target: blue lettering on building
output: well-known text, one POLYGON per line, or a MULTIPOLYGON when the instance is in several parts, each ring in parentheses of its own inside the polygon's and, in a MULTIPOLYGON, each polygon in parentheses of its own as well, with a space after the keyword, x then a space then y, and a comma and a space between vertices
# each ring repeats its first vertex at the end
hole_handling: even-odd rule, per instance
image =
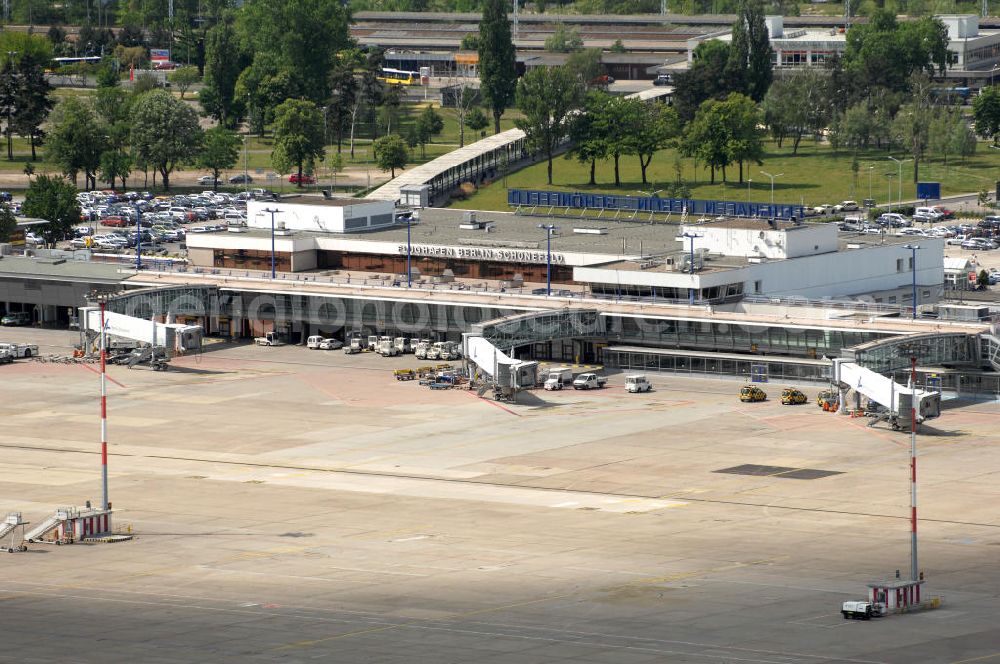
POLYGON ((609 194, 592 194, 519 189, 508 189, 508 205, 512 207, 543 207, 604 210, 617 210, 633 212, 652 212, 682 214, 685 210, 690 215, 771 218, 784 219, 803 218, 803 205, 758 203, 679 198, 644 197, 609 194))

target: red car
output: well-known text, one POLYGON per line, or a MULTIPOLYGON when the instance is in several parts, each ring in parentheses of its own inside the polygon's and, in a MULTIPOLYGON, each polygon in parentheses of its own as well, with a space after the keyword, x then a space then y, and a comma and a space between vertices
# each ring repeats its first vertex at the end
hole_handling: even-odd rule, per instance
POLYGON ((122 217, 108 217, 100 221, 102 226, 111 227, 123 227, 131 225, 130 221, 122 217))
POLYGON ((293 174, 289 176, 288 182, 292 184, 315 184, 316 182, 315 178, 310 175, 304 174, 300 176, 297 174, 293 174))

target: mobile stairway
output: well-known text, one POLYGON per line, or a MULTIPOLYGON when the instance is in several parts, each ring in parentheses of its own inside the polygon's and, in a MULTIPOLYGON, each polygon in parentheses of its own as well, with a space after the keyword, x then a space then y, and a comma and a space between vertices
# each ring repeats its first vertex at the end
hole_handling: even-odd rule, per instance
POLYGON ((90 537, 106 535, 111 532, 111 511, 88 507, 82 508, 68 507, 59 509, 25 534, 24 541, 31 542, 53 543, 57 544, 70 543, 90 537))
POLYGON ((22 516, 20 512, 7 513, 6 519, 0 525, 0 541, 10 535, 10 542, 7 548, 8 553, 12 553, 16 551, 24 551, 28 548, 24 545, 25 538, 23 536, 23 527, 28 523, 22 520, 22 516), (14 533, 18 527, 22 527, 22 536, 20 540, 17 540, 14 533))
POLYGON ((916 421, 919 423, 940 416, 940 393, 922 390, 898 384, 888 377, 843 359, 833 359, 833 376, 840 389, 840 397, 841 411, 846 413, 847 391, 852 390, 881 406, 883 410, 875 415, 869 423, 869 427, 886 420, 894 430, 909 430, 911 421, 911 409, 916 406, 916 421))

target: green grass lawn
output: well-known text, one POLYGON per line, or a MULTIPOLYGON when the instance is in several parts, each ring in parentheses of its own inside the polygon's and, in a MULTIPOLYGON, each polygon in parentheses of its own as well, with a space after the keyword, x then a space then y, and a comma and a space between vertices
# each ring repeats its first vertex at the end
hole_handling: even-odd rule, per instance
MULTIPOLYGON (((807 205, 834 204, 847 199, 861 200, 869 197, 869 171, 871 175, 871 195, 880 203, 887 201, 889 182, 886 173, 892 173, 892 200, 898 199, 897 166, 887 156, 906 157, 898 153, 881 150, 862 151, 858 154, 859 170, 856 181, 851 169, 854 153, 804 141, 793 156, 789 141, 780 149, 770 141, 762 164, 745 169, 743 183, 739 182, 737 165, 727 169, 728 183, 721 183, 721 173, 716 172, 716 183, 711 185, 708 168, 697 168, 691 159, 681 159, 683 178, 691 188, 691 198, 764 202, 770 201, 770 179, 760 171, 782 176, 775 179, 774 202, 807 205)), ((565 191, 616 192, 636 195, 639 190, 652 191, 675 179, 675 150, 666 150, 657 154, 648 170, 649 184, 641 184, 637 157, 621 158, 622 187, 613 185, 613 165, 611 161, 598 163, 596 186, 589 185, 589 165, 559 157, 554 161, 552 186, 546 184, 546 162, 542 162, 507 176, 507 187, 565 191)), ((920 181, 940 181, 943 196, 991 189, 1000 174, 1000 152, 981 142, 976 155, 963 160, 951 159, 946 167, 939 159, 923 162, 920 169, 920 181)), ((503 179, 481 188, 468 199, 454 203, 455 208, 506 210, 506 194, 503 179)), ((912 161, 903 164, 902 200, 915 198, 912 161)))

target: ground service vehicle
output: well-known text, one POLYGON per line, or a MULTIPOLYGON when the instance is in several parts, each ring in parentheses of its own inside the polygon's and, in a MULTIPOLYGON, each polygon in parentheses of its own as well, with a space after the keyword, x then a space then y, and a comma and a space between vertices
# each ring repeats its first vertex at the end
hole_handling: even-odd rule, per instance
POLYGON ((37 356, 39 352, 38 346, 33 344, 0 343, 0 352, 6 352, 15 358, 29 358, 33 356, 37 356))
POLYGON ((607 378, 593 373, 584 373, 576 377, 573 382, 573 386, 575 390, 580 390, 599 389, 604 387, 607 382, 607 378))
POLYGON ((394 376, 397 381, 403 381, 414 380, 416 377, 416 372, 412 369, 398 369, 393 372, 394 376))
POLYGON ((651 384, 644 375, 627 375, 625 387, 627 392, 632 393, 649 392, 652 388, 651 384))
POLYGON ((12 354, 4 350, 0 350, 0 364, 9 364, 13 362, 14 358, 12 354))
POLYGON ((740 402, 761 402, 766 401, 767 397, 766 393, 760 388, 755 385, 744 385, 740 391, 740 402))
POLYGON ((880 615, 870 602, 864 601, 847 601, 842 603, 842 614, 844 619, 857 619, 868 620, 875 616, 880 615))
POLYGON ((667 73, 659 73, 653 82, 653 86, 668 86, 672 84, 672 78, 671 74, 667 73))
POLYGON ((345 354, 354 354, 361 353, 364 349, 362 345, 362 339, 359 337, 352 337, 349 343, 344 346, 344 350, 345 354))
POLYGON ((414 349, 414 353, 416 358, 421 359, 427 359, 428 352, 431 347, 431 343, 427 340, 421 340, 414 349))
POLYGON ((427 359, 455 360, 460 358, 460 354, 458 344, 454 342, 447 341, 435 343, 428 352, 427 359))
POLYGON ((324 339, 322 336, 315 335, 308 337, 307 342, 307 348, 312 349, 319 349, 320 345, 324 339))
POLYGON ((410 339, 403 337, 396 337, 394 340, 394 344, 401 354, 411 353, 412 349, 410 345, 410 339))
POLYGON ((573 383, 573 376, 572 369, 568 367, 558 367, 549 370, 548 374, 542 387, 546 390, 561 390, 565 386, 573 383))
POLYGON ((393 342, 390 338, 385 337, 380 339, 377 345, 376 351, 383 357, 394 357, 399 355, 400 353, 399 349, 395 346, 393 342))
POLYGON ((367 348, 369 351, 373 351, 376 349, 379 339, 378 335, 369 335, 367 338, 367 348))
POLYGON ((823 390, 818 393, 816 401, 817 406, 822 409, 825 403, 829 409, 829 405, 837 405, 839 402, 839 393, 835 390, 823 390))
POLYGON ((797 405, 806 403, 807 399, 806 395, 798 389, 792 388, 784 388, 781 394, 781 403, 785 405, 797 405))
POLYGON ((14 312, 12 313, 8 313, 1 318, 0 319, 0 325, 7 326, 18 326, 29 325, 31 322, 31 315, 27 312, 14 312))
POLYGON ((255 338, 254 341, 256 345, 261 346, 271 346, 271 347, 284 345, 284 342, 280 340, 275 332, 267 332, 264 336, 255 338))

